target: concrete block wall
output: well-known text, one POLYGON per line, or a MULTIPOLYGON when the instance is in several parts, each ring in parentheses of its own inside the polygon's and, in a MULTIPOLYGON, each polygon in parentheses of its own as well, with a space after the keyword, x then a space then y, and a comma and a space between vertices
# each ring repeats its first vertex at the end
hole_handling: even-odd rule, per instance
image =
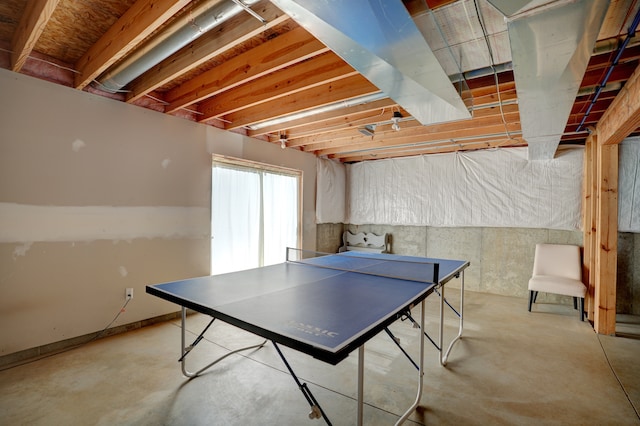
POLYGON ((619 233, 618 240, 617 289, 617 312, 623 314, 640 315, 640 234, 636 233, 619 233))
MULTIPOLYGON (((514 228, 442 228, 411 226, 320 224, 317 228, 317 246, 319 251, 336 252, 340 244, 343 230, 354 232, 390 233, 392 252, 398 254, 431 257, 462 259, 470 261, 470 266, 465 273, 465 288, 472 291, 525 298, 528 297, 527 285, 532 271, 536 243, 553 243, 582 245, 583 235, 581 231, 564 231, 544 229, 514 228)), ((618 292, 618 313, 640 315, 640 234, 621 234, 619 241, 618 292)), ((544 302, 573 304, 571 298, 562 296, 540 294, 538 300, 544 302)))

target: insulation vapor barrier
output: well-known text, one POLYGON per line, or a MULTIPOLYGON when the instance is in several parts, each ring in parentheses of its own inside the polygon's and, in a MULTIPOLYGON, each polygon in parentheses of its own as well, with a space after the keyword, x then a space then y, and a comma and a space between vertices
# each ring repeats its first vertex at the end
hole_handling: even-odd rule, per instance
MULTIPOLYGON (((346 165, 347 177, 345 223, 454 227, 511 227, 580 230, 582 220, 581 214, 584 148, 580 147, 560 147, 554 159, 529 161, 526 148, 497 149, 365 162, 346 165)), ((340 207, 318 204, 318 220, 321 224, 328 212, 335 211, 340 207)), ((318 176, 318 192, 326 190, 324 183, 328 176, 318 176)), ((320 173, 329 169, 318 167, 320 173)))
POLYGON ((618 201, 618 230, 624 232, 631 232, 640 233, 640 137, 627 138, 619 147, 619 173, 618 192, 619 196, 618 201))
POLYGON ((346 202, 346 170, 343 164, 333 161, 318 158, 317 163, 317 173, 316 212, 316 219, 317 223, 341 223, 345 222, 346 202))

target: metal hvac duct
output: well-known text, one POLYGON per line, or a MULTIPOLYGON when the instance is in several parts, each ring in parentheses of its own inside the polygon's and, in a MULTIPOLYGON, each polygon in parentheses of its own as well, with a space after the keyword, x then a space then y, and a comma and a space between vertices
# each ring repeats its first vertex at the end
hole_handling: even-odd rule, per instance
POLYGON ((568 2, 561 2, 519 14, 508 21, 508 30, 511 47, 513 68, 519 103, 519 107, 523 137, 529 145, 529 160, 553 159, 563 133, 592 52, 609 4, 609 0, 580 0, 568 2))
POLYGON ((365 0, 272 0, 272 2, 331 49, 383 92, 401 106, 423 125, 472 117, 467 108, 407 11, 401 0, 382 0, 373 2, 365 0))
POLYGON ((313 116, 319 114, 338 110, 372 102, 387 98, 385 94, 381 92, 376 93, 329 104, 312 109, 302 111, 288 115, 268 120, 248 126, 249 130, 259 130, 269 126, 277 125, 299 119, 313 116))
MULTIPOLYGON (((525 8, 530 9, 528 8, 536 7, 536 3, 540 3, 540 1, 528 0, 486 0, 491 4, 504 15, 508 17, 512 16, 525 9, 525 8)), ((548 3, 549 1, 545 1, 548 3)))
POLYGON ((114 93, 119 91, 130 82, 177 51, 216 26, 245 10, 260 19, 247 8, 258 0, 244 0, 243 2, 231 0, 220 2, 220 0, 210 0, 203 2, 169 26, 158 36, 151 40, 121 63, 101 76, 99 83, 101 89, 114 93))

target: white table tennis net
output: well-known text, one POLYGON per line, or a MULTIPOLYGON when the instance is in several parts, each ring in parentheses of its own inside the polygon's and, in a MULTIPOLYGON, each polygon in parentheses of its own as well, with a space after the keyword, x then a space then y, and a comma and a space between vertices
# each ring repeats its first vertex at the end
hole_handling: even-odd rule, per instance
POLYGON ((372 254, 353 252, 339 253, 341 254, 319 252, 292 248, 287 248, 286 261, 292 263, 296 263, 314 267, 322 268, 346 272, 377 276, 388 278, 425 283, 438 283, 439 263, 415 258, 401 258, 401 256, 372 254))

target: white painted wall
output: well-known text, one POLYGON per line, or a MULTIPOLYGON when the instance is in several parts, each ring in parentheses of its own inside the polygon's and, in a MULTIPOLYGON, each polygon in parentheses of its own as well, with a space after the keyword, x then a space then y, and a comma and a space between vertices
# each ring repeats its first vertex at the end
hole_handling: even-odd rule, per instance
POLYGON ((125 287, 133 287, 135 296, 115 325, 131 323, 175 311, 178 307, 144 293, 147 284, 209 274, 211 154, 215 153, 303 170, 303 248, 314 249, 316 236, 315 213, 315 187, 316 161, 314 156, 227 132, 0 69, 0 356, 99 331, 111 321, 124 302, 125 287))

